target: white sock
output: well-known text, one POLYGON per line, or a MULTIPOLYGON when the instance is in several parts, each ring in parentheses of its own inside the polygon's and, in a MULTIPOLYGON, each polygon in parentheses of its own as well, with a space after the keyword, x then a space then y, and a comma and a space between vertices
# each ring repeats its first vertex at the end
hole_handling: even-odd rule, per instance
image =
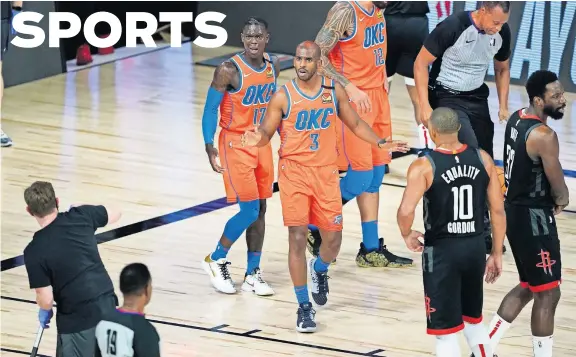
POLYGON ((436 336, 436 356, 447 357, 461 357, 461 353, 457 334, 448 334, 450 335, 436 336))
POLYGON ((534 357, 552 357, 553 337, 554 336, 540 337, 533 336, 533 347, 534 357))
POLYGON ((419 140, 420 148, 428 148, 433 149, 436 147, 431 139, 428 129, 422 124, 421 124, 419 125, 418 126, 418 136, 419 140))
POLYGON ((464 330, 464 334, 469 346, 471 349, 475 357, 493 357, 492 349, 490 345, 490 339, 487 331, 483 323, 473 324, 464 322, 465 327, 464 330))
POLYGON ((496 313, 490 323, 488 331, 490 339, 490 343, 493 353, 496 353, 496 348, 504 334, 509 328, 511 324, 506 321, 497 314, 496 313))

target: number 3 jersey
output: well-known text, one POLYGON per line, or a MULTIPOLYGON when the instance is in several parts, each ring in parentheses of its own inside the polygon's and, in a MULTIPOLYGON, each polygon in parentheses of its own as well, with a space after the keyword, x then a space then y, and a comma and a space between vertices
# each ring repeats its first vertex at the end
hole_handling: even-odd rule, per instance
POLYGON ((155 328, 143 315, 133 312, 129 312, 118 309, 106 314, 96 327, 95 335, 97 344, 95 353, 95 357, 160 357, 160 338, 155 328))
POLYGON ((478 150, 464 145, 458 151, 447 151, 440 149, 431 152, 426 155, 433 169, 433 183, 424 195, 423 199, 424 203, 425 242, 428 246, 438 239, 447 238, 456 238, 477 236, 484 234, 484 214, 486 202, 487 190, 490 179, 478 150))
POLYGON ((526 114, 524 108, 513 114, 510 118, 507 123, 505 134, 504 153, 504 167, 505 183, 507 188, 506 195, 506 202, 514 205, 536 207, 554 207, 554 202, 551 195, 551 189, 550 184, 545 174, 541 160, 534 161, 530 157, 527 152, 526 142, 531 131, 542 125, 547 125, 536 116, 526 114))
POLYGON ((317 93, 312 96, 308 96, 300 90, 295 79, 280 88, 286 92, 288 103, 287 111, 283 116, 279 129, 281 141, 279 152, 279 158, 298 162, 302 165, 316 167, 336 164, 338 155, 337 148, 337 138, 336 125, 345 125, 338 119, 338 107, 333 80, 321 76, 322 83, 317 93))

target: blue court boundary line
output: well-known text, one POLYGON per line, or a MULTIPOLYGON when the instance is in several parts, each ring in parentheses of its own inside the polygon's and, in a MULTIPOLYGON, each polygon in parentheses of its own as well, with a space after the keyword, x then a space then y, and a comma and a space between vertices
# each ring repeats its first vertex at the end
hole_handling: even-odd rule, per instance
MULTIPOLYGON (((95 235, 98 244, 115 240, 130 235, 168 224, 178 222, 190 218, 198 216, 237 204, 235 203, 227 203, 226 198, 223 197, 218 199, 207 202, 194 206, 171 213, 135 223, 100 233, 95 235)), ((1 272, 19 267, 25 264, 23 254, 15 257, 5 259, 1 261, 1 272)), ((412 148, 408 153, 393 153, 393 159, 397 159, 403 157, 411 155, 417 155, 420 149, 412 148)), ((576 177, 576 171, 564 170, 567 177, 576 177)), ((406 186, 383 183, 381 184, 396 187, 404 187, 406 186)), ((274 184, 274 193, 278 192, 278 185, 276 181, 274 184)), ((502 160, 495 160, 497 165, 501 165, 502 160)), ((576 211, 568 210, 562 212, 571 213, 576 213, 576 211)))
MULTIPOLYGON (((386 357, 376 355, 386 350, 382 349, 378 349, 367 352, 361 352, 324 346, 307 343, 293 341, 280 339, 257 335, 256 334, 263 331, 258 329, 249 330, 245 332, 239 332, 222 330, 230 326, 225 324, 213 327, 205 327, 159 320, 151 319, 146 319, 152 323, 159 324, 189 329, 235 336, 238 337, 248 338, 270 342, 280 343, 326 351, 336 352, 349 355, 373 357, 386 357)), ((37 305, 35 301, 25 299, 3 296, 2 294, 1 299, 24 303, 37 305)), ((3 351, 29 355, 29 352, 4 348, 0 348, 3 351)), ((36 355, 42 357, 50 357, 45 355, 36 355)))

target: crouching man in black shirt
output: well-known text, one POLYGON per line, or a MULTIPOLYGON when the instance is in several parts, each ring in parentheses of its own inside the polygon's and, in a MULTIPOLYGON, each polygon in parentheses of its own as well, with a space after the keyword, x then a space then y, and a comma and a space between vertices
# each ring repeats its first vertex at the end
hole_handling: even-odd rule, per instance
POLYGON ((97 325, 96 332, 97 345, 95 357, 112 357, 116 356, 135 357, 160 357, 160 338, 155 328, 144 316, 145 306, 150 302, 152 291, 152 281, 150 273, 146 265, 139 263, 133 263, 123 269, 120 276, 120 289, 124 297, 124 301, 122 307, 105 315, 102 321, 97 325))
POLYGON ((58 331, 56 357, 92 356, 95 348, 95 328, 105 312, 114 310, 117 305, 117 300, 112 282, 100 258, 94 233, 99 228, 118 221, 121 213, 102 206, 84 205, 73 207, 67 212, 58 212, 59 201, 50 182, 34 182, 24 193, 27 210, 37 221, 42 228, 34 234, 33 239, 24 250, 24 256, 30 287, 36 290, 36 301, 40 307, 39 322, 46 329, 53 315, 52 305, 55 301, 57 305, 56 323, 58 331))

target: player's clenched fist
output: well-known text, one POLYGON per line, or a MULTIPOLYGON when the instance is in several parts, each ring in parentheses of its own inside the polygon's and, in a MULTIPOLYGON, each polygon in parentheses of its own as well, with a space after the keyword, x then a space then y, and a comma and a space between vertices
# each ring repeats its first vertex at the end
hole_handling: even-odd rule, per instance
POLYGON ((217 158, 219 157, 218 150, 211 144, 206 144, 206 152, 208 156, 210 164, 212 168, 215 172, 220 173, 224 172, 224 170, 219 164, 217 158))

